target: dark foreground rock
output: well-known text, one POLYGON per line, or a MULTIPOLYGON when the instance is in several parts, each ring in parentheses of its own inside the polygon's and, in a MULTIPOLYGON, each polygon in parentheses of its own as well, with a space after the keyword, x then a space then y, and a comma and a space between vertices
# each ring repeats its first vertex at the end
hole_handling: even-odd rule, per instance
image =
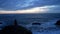
POLYGON ((60 25, 60 20, 59 20, 54 24, 56 25, 60 25))
POLYGON ((16 26, 9 26, 5 27, 2 31, 2 33, 9 34, 32 34, 32 32, 31 31, 26 29, 26 28, 20 26, 14 27, 16 26))
POLYGON ((59 28, 60 30, 60 20, 58 20, 55 24, 55 26, 59 28))
POLYGON ((16 21, 15 19, 14 25, 8 26, 7 26, 4 28, 2 30, 0 34, 32 34, 32 32, 24 27, 20 26, 18 26, 16 21))

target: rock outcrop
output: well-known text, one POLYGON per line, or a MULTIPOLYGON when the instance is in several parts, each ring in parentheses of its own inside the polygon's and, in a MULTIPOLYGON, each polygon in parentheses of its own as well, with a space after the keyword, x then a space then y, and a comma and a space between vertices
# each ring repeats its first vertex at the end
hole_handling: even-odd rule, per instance
POLYGON ((56 25, 60 25, 60 20, 59 20, 54 24, 56 25))
POLYGON ((2 29, 1 33, 4 34, 32 34, 32 32, 24 27, 20 26, 17 25, 17 21, 15 19, 14 24, 15 25, 7 26, 6 27, 2 29))
POLYGON ((60 29, 60 20, 58 20, 55 24, 56 27, 60 29))
POLYGON ((41 23, 32 23, 32 25, 41 25, 41 23))

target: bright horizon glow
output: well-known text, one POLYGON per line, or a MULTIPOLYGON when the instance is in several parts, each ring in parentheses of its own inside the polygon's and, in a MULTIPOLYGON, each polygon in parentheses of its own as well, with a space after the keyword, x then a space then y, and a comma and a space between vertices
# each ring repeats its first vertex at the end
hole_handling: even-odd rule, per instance
POLYGON ((48 8, 52 8, 57 6, 51 5, 53 6, 45 6, 32 8, 30 9, 22 10, 10 11, 6 11, 2 10, 1 9, 0 14, 8 14, 13 13, 11 14, 18 13, 16 14, 21 13, 19 14, 24 13, 45 13, 51 9, 48 8))

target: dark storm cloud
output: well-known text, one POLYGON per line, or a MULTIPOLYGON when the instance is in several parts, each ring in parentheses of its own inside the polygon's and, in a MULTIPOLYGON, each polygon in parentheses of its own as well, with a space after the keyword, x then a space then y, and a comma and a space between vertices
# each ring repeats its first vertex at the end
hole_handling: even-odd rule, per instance
POLYGON ((60 0, 0 0, 0 10, 17 10, 22 9, 26 9, 34 7, 39 7, 37 6, 41 7, 39 6, 51 5, 60 5, 60 0))

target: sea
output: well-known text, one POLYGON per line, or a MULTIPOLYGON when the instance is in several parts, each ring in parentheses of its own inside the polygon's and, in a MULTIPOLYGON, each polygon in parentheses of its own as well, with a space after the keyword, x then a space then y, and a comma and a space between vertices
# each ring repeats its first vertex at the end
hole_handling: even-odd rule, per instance
POLYGON ((4 26, 13 25, 14 24, 14 20, 17 20, 18 25, 20 25, 32 31, 33 34, 59 34, 60 32, 60 28, 55 25, 55 24, 59 19, 60 21, 60 13, 39 13, 37 14, 0 14, 0 30, 2 30, 2 28, 6 27, 4 26), (33 23, 35 23, 40 23, 40 26, 39 24, 37 25, 33 23), (33 24, 34 24, 34 25, 33 26, 33 24))

